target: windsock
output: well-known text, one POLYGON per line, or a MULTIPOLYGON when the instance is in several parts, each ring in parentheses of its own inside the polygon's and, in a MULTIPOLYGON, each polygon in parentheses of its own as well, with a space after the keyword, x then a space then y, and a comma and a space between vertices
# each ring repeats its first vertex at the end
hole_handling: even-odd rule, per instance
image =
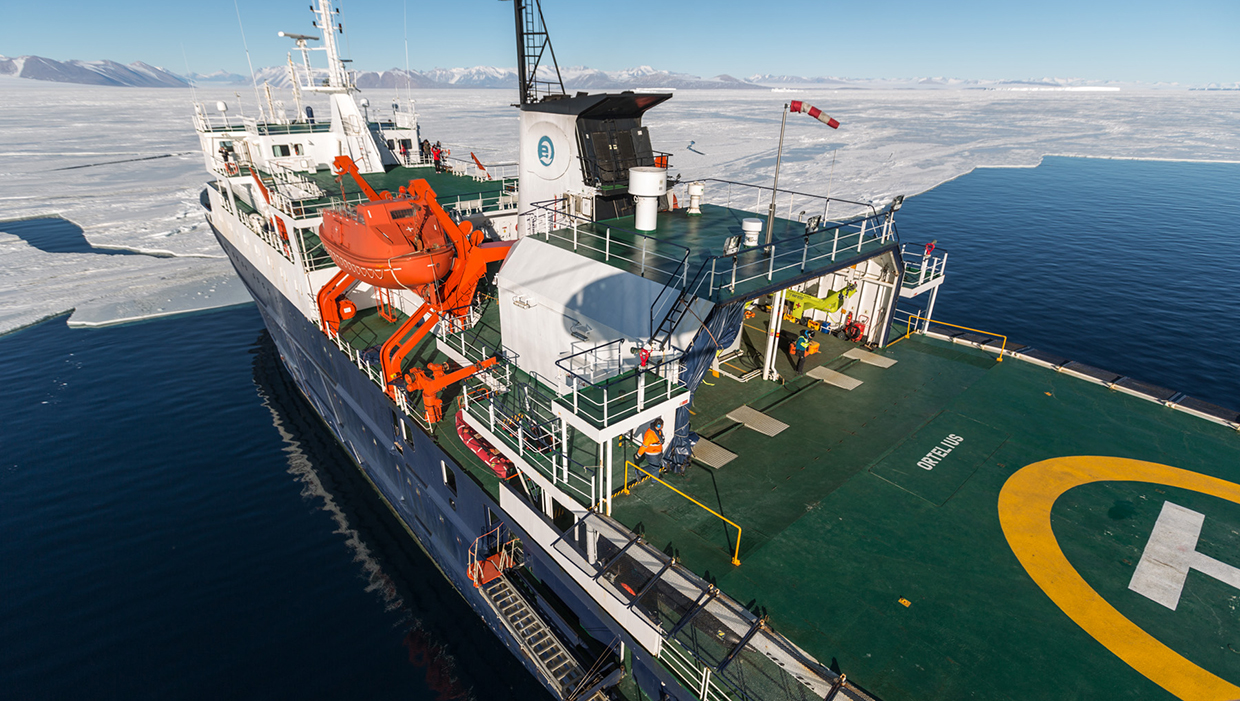
POLYGON ((791 101, 790 106, 790 112, 795 113, 805 113, 831 127, 836 129, 840 126, 839 122, 815 107, 809 105, 801 101, 791 101))
POLYGON ((492 179, 489 173, 473 152, 470 153, 470 154, 477 167, 484 173, 487 174, 487 179, 492 179))

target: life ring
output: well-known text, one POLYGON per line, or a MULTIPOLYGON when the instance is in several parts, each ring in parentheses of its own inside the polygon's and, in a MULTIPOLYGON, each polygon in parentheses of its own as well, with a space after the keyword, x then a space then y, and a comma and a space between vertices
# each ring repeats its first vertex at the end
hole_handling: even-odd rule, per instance
POLYGON ((239 168, 237 164, 232 162, 226 162, 225 165, 226 173, 231 176, 239 175, 239 168))

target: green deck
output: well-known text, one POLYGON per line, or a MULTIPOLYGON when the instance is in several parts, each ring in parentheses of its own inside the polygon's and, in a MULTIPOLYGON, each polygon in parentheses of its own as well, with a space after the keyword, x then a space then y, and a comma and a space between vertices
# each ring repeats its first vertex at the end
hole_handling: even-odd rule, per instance
MULTIPOLYGON (((692 405, 694 431, 740 456, 717 471, 695 462, 686 475, 664 479, 743 527, 738 566, 730 564, 735 529, 657 482, 646 481, 614 497, 613 516, 752 609, 769 615, 773 629, 883 699, 1240 698, 1240 647, 1240 587, 1192 569, 1174 611, 1128 588, 1166 502, 1205 515, 1196 551, 1229 567, 1240 566, 1240 485, 1240 433, 1174 409, 1012 357, 997 363, 993 353, 916 334, 877 352, 898 362, 886 369, 841 356, 855 345, 827 336, 811 361, 863 382, 851 392, 794 373, 785 348, 798 327, 787 324, 776 365, 786 383, 707 376, 692 405), (1082 482, 1050 503, 1051 536, 1030 536, 1021 524, 1000 525, 1000 493, 1017 472, 1040 461, 1074 456, 1109 456, 1157 463, 1156 476, 1138 481, 1089 477, 1099 460, 1089 458, 1062 469, 1082 482), (1046 552, 1061 553, 1090 593, 1088 611, 1071 607, 1070 577, 1029 563, 1047 561, 1046 552), (790 426, 773 438, 734 423, 724 415, 745 404, 790 426), (1183 476, 1172 468, 1223 479, 1204 494, 1175 486, 1183 476), (964 439, 929 470, 917 463, 951 434, 964 439), (1040 543, 1039 560, 1017 559, 1030 542, 1040 543)), ((446 393, 446 418, 435 430, 436 440, 494 497, 499 480, 459 442, 453 426, 455 387, 446 393)), ((686 217, 660 217, 664 233, 704 251, 735 231, 722 214, 694 234, 686 217)), ((342 327, 342 336, 358 350, 380 344, 395 328, 366 309, 342 327)), ((749 353, 727 368, 739 375, 752 368, 763 347, 764 318, 747 320, 743 345, 749 353)), ((493 350, 500 340, 496 311, 488 306, 466 340, 493 350)), ((429 338, 410 356, 408 364, 445 360, 429 338)), ((622 486, 627 445, 615 453, 613 489, 622 486)), ((1033 499, 1006 500, 1018 512, 1033 499)))
MULTIPOLYGON (((851 392, 803 377, 784 384, 708 377, 694 401, 694 430, 741 456, 717 471, 696 463, 685 476, 665 479, 742 526, 739 568, 728 564, 736 530, 659 484, 648 480, 614 501, 614 516, 661 548, 672 548, 689 568, 715 581, 728 594, 768 613, 776 630, 885 699, 1003 698, 1008 699, 1105 698, 1155 699, 1172 697, 1081 629, 1032 580, 1005 539, 997 511, 998 494, 1013 473, 1036 461, 1065 456, 1116 456, 1144 460, 1240 482, 1240 433, 1162 406, 1013 358, 997 363, 991 353, 915 335, 881 352, 899 362, 885 369, 834 356, 848 345, 826 344, 820 362, 864 382, 851 392), (775 439, 737 425, 722 415, 746 403, 791 426, 775 439), (916 462, 949 434, 961 435, 965 441, 929 472, 916 462)), ((1053 530, 1068 560, 1102 598, 1159 641, 1211 673, 1240 685, 1240 590, 1193 570, 1175 612, 1127 588, 1165 500, 1207 515, 1198 551, 1240 566, 1240 504, 1160 484, 1102 481, 1072 489, 1054 503, 1053 530)), ((1192 699, 1194 688, 1178 686, 1179 694, 1192 699)))
POLYGON ((658 213, 655 230, 641 234, 636 231, 634 215, 578 224, 573 228, 558 229, 546 237, 549 243, 628 272, 665 283, 672 277, 674 286, 689 286, 698 296, 718 302, 734 299, 749 299, 823 275, 827 271, 852 265, 896 244, 868 234, 858 246, 858 235, 852 231, 859 219, 816 230, 807 240, 805 223, 777 216, 772 232, 776 261, 771 275, 771 259, 761 248, 744 250, 735 256, 724 256, 728 238, 743 236, 742 221, 747 218, 766 218, 749 210, 713 205, 701 205, 702 216, 689 216, 684 209, 658 213), (680 263, 687 248, 690 252, 682 270, 680 263), (801 255, 806 244, 810 249, 806 256, 801 255))
MULTIPOLYGON (((476 199, 480 196, 496 196, 502 192, 508 180, 495 180, 479 181, 470 177, 436 172, 433 166, 417 166, 413 167, 398 167, 385 173, 368 173, 363 175, 372 188, 380 192, 386 190, 395 194, 399 187, 407 186, 410 180, 425 179, 434 191, 441 206, 448 207, 462 199, 476 199)), ((325 170, 305 176, 313 181, 330 197, 340 197, 342 186, 346 198, 353 199, 361 193, 361 188, 351 177, 344 177, 338 184, 334 175, 325 170)))

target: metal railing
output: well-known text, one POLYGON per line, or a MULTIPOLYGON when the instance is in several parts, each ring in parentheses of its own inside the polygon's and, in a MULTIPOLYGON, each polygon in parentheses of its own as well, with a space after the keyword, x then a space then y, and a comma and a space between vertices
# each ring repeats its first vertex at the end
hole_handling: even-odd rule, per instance
POLYGON ((901 256, 905 264, 905 273, 901 285, 906 288, 915 288, 944 276, 945 265, 948 253, 944 251, 938 251, 930 245, 912 244, 912 251, 909 244, 901 244, 901 256), (918 251, 919 246, 922 250, 918 251))
POLYGON ((1002 339, 1000 348, 998 352, 997 362, 1002 362, 1006 347, 1007 339, 1006 335, 981 330, 973 328, 956 325, 935 320, 931 323, 931 319, 914 314, 908 314, 906 334, 901 338, 908 338, 915 329, 913 322, 914 318, 925 322, 918 331, 923 334, 927 332, 929 327, 930 323, 977 333, 1002 339))
POLYGON ((625 495, 629 494, 628 471, 630 467, 665 486, 733 527, 737 529, 737 536, 731 561, 732 565, 737 566, 741 564, 739 557, 739 545, 742 533, 742 529, 739 525, 706 506, 696 499, 666 482, 656 475, 630 461, 625 460, 624 488, 620 491, 625 495))
POLYGON ((595 465, 588 465, 569 456, 570 446, 565 445, 562 421, 552 414, 549 402, 528 392, 529 384, 512 381, 510 376, 504 392, 491 391, 482 381, 468 378, 462 406, 469 416, 483 426, 506 447, 571 497, 586 507, 597 503, 601 492, 598 482, 599 467, 595 465), (530 399, 529 403, 518 407, 522 399, 530 399))
POLYGON ((692 692, 702 701, 734 701, 731 696, 719 688, 712 678, 712 669, 708 666, 700 663, 681 647, 679 643, 671 639, 665 639, 660 647, 659 659, 680 681, 684 687, 692 692))
POLYGON ((686 265, 690 251, 687 247, 665 241, 621 227, 608 226, 599 227, 588 218, 568 212, 568 197, 530 204, 534 209, 521 214, 525 222, 525 235, 530 236, 542 235, 548 242, 553 239, 570 243, 573 250, 585 249, 602 255, 604 263, 614 260, 628 263, 639 276, 682 286, 687 282, 686 265))
POLYGON ((776 199, 776 216, 800 222, 816 216, 824 223, 831 221, 831 211, 834 204, 836 220, 840 222, 866 216, 877 216, 880 211, 871 204, 781 189, 774 192, 773 187, 712 178, 699 180, 704 183, 714 183, 723 187, 723 194, 719 193, 719 188, 707 187, 703 202, 755 212, 765 217, 768 213, 773 191, 776 199), (786 204, 781 204, 781 200, 786 200, 786 204), (798 201, 801 207, 798 212, 798 201))
POLYGON ((776 275, 790 271, 803 272, 812 264, 851 259, 864 252, 868 248, 873 249, 897 240, 896 233, 889 213, 879 213, 860 219, 816 228, 804 234, 775 239, 769 245, 763 244, 738 249, 734 254, 714 256, 704 262, 693 282, 687 289, 690 294, 707 299, 716 300, 716 294, 726 289, 730 293, 748 283, 773 281, 776 275))
POLYGON ((468 550, 467 574, 476 588, 480 587, 483 570, 479 557, 479 545, 485 546, 486 551, 480 560, 486 560, 492 555, 499 555, 495 564, 498 571, 503 572, 523 564, 523 551, 519 540, 508 531, 503 523, 499 523, 496 527, 475 539, 468 550), (493 539, 495 545, 490 545, 493 539))
POLYGON ((687 391, 687 386, 680 380, 683 352, 673 347, 671 353, 660 357, 657 362, 641 365, 639 360, 628 369, 624 368, 623 345, 632 341, 618 339, 557 360, 555 365, 564 372, 568 391, 558 397, 576 415, 601 428, 639 413, 651 406, 671 399, 687 391), (585 365, 589 357, 603 357, 602 369, 586 370, 585 365), (583 375, 573 369, 575 365, 590 375, 583 375))
POLYGON ((662 638, 660 659, 698 698, 719 701, 723 699, 803 701, 826 696, 840 678, 774 631, 763 620, 610 517, 590 511, 550 547, 560 550, 570 548, 595 570, 595 578, 607 592, 656 627, 662 638))

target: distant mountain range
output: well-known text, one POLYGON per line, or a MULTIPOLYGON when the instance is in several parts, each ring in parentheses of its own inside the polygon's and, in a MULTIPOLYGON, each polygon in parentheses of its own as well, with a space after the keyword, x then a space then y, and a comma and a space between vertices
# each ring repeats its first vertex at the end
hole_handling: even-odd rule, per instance
MULTIPOLYGON (((560 69, 566 90, 747 89, 783 89, 791 91, 808 89, 1025 90, 1117 90, 1122 88, 1219 89, 1238 90, 1240 83, 1200 85, 1157 84, 1056 78, 1012 80, 976 80, 936 77, 897 79, 864 79, 757 74, 742 79, 723 74, 708 78, 644 66, 616 71, 604 71, 581 66, 560 69)), ((34 56, 11 58, 0 56, 0 74, 45 81, 133 87, 185 87, 191 84, 239 85, 251 83, 251 77, 223 71, 206 74, 191 73, 184 77, 142 62, 125 65, 112 61, 60 61, 34 56)), ((516 88, 516 68, 477 66, 465 68, 439 68, 423 71, 394 68, 386 71, 365 71, 356 73, 356 84, 363 89, 516 88)), ((292 87, 286 66, 260 68, 254 76, 259 84, 268 83, 277 88, 292 87)))
POLYGON ((140 62, 124 65, 110 60, 96 61, 58 61, 37 56, 25 56, 14 58, 0 56, 0 75, 55 82, 128 87, 188 87, 187 80, 164 69, 140 62))

